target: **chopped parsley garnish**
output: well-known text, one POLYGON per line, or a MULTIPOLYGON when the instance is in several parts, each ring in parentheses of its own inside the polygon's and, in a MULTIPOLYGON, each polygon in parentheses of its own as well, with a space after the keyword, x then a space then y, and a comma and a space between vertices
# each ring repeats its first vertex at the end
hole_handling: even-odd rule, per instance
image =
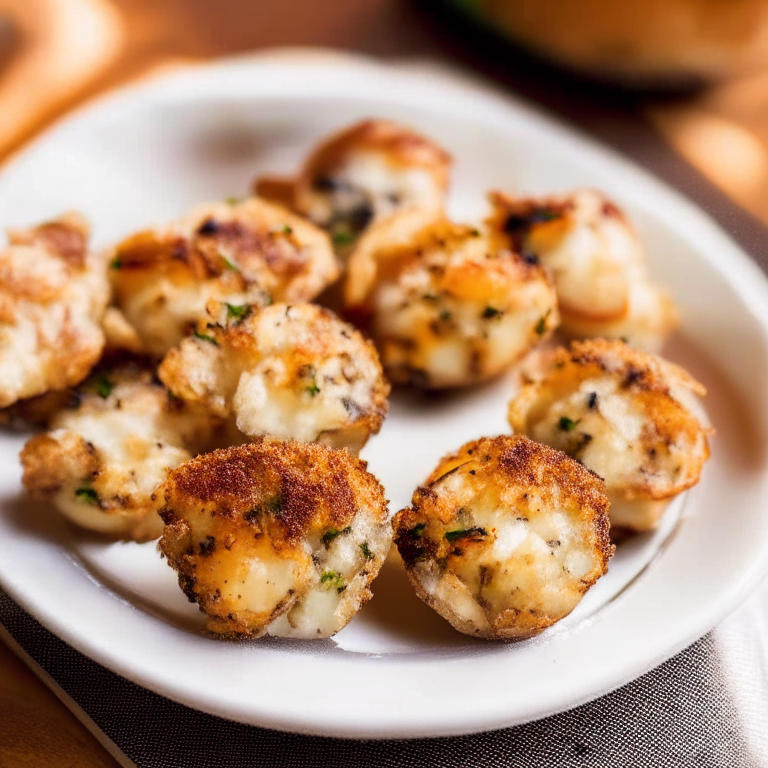
POLYGON ((451 311, 447 310, 442 310, 439 315, 439 319, 443 321, 451 320, 452 316, 452 315, 451 311))
POLYGON ((348 230, 343 229, 339 229, 332 233, 332 238, 333 242, 337 245, 344 245, 352 243, 355 239, 354 234, 348 230))
POLYGON ((351 533, 351 526, 347 526, 345 529, 339 530, 332 528, 328 529, 322 537, 322 541, 326 548, 340 535, 345 535, 351 533))
POLYGON ((452 543, 458 540, 466 538, 470 538, 483 537, 487 535, 487 531, 481 527, 472 527, 467 529, 462 529, 446 532, 445 537, 448 541, 452 543))
POLYGON ((220 255, 225 265, 229 270, 237 272, 241 271, 240 267, 235 263, 222 254, 220 255))
POLYGON ((311 385, 306 387, 305 390, 311 397, 315 397, 321 390, 316 383, 312 383, 311 385))
POLYGON ((280 231, 284 234, 288 234, 289 235, 293 233, 293 229, 290 225, 286 224, 284 224, 280 231))
POLYGON ((409 535, 415 538, 421 538, 426 527, 426 523, 421 522, 412 528, 407 531, 409 535))
POLYGON ((471 235, 474 237, 479 237, 481 234, 480 230, 476 228, 473 228, 471 231, 471 235))
POLYGON ((339 594, 346 589, 343 576, 336 571, 326 570, 322 574, 320 579, 322 583, 326 585, 326 589, 329 589, 334 586, 339 594))
POLYGON ((247 305, 233 305, 229 303, 225 302, 225 305, 227 309, 227 318, 243 319, 250 311, 250 307, 247 305))
POLYGON ((541 336, 545 334, 546 330, 546 322, 551 310, 548 310, 547 313, 540 318, 535 328, 536 333, 541 336))
POLYGON ((626 344, 629 344, 629 337, 625 336, 619 336, 620 340, 626 344))
POLYGON ((240 202, 240 198, 236 196, 230 196, 225 199, 225 202, 229 205, 235 205, 239 203, 240 202))
POLYGON ((75 497, 86 503, 93 505, 99 505, 99 498, 97 492, 91 487, 86 485, 75 490, 75 497))
POLYGON ((105 399, 109 397, 115 386, 107 377, 106 375, 102 374, 96 379, 96 390, 99 396, 105 399))
POLYGON ((566 416, 562 416, 558 423, 559 429, 563 431, 572 431, 578 424, 580 420, 574 420, 566 416))
POLYGON ((119 270, 122 266, 122 262, 118 256, 117 256, 111 261, 110 266, 110 268, 115 270, 119 270))
POLYGON ((203 340, 213 344, 219 346, 218 342, 213 336, 196 331, 193 334, 195 338, 203 340))
POLYGON ((367 560, 373 559, 374 555, 370 550, 367 542, 363 542, 360 546, 363 554, 367 560))
POLYGON ((482 314, 482 318, 487 319, 493 318, 501 314, 501 310, 491 306, 487 306, 484 310, 482 314))

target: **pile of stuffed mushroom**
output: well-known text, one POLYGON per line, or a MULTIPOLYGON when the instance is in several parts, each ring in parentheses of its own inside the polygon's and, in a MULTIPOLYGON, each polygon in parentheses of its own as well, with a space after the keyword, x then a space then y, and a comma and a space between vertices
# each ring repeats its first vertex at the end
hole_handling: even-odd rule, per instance
POLYGON ((387 120, 367 120, 322 140, 292 178, 259 178, 251 198, 202 204, 177 220, 137 233, 103 252, 90 248, 88 224, 72 212, 31 228, 11 231, 0 260, 0 416, 6 424, 38 427, 21 452, 24 489, 77 526, 122 540, 155 540, 186 594, 206 615, 208 632, 222 637, 329 637, 343 628, 372 596, 374 581, 394 542, 415 593, 460 632, 492 640, 529 638, 566 616, 605 572, 619 538, 656 528, 670 500, 699 481, 712 430, 699 400, 705 389, 684 370, 656 355, 679 320, 669 293, 652 280, 641 241, 624 213, 602 193, 584 189, 537 199, 491 190, 485 221, 453 221, 445 210, 453 159, 431 139, 387 120), (391 516, 383 487, 356 455, 385 422, 391 386, 436 390, 471 386, 515 369, 507 417, 513 433, 483 436, 451 451, 415 491, 411 505, 391 516))

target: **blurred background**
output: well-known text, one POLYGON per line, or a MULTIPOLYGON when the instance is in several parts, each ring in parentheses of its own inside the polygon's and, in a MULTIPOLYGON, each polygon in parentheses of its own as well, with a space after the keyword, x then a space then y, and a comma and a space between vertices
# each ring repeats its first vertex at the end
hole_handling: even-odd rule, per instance
POLYGON ((653 144, 659 137, 742 207, 768 222, 768 0, 431 0, 39 0, 0 0, 0 159, 4 158, 48 123, 77 104, 115 86, 170 68, 219 56, 245 54, 278 46, 323 46, 359 51, 387 58, 428 57, 467 67, 539 102, 654 167, 653 144))
MULTIPOLYGON (((281 46, 312 46, 357 51, 391 60, 424 59, 470 73, 535 102, 613 146, 677 186, 715 216, 755 256, 768 266, 764 223, 768 222, 768 0, 0 0, 0 161, 6 159, 59 116, 114 87, 221 56, 246 55, 281 46)), ((0 641, 0 766, 76 765, 113 766, 115 762, 46 687, 0 641), (33 755, 25 734, 38 733, 33 755)))

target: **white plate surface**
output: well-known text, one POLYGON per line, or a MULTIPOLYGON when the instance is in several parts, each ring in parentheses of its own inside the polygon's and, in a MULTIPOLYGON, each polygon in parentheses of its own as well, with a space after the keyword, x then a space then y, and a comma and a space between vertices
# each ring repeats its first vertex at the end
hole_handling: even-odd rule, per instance
MULTIPOLYGON (((700 485, 673 503, 659 532, 622 544, 609 570, 570 617, 537 639, 517 644, 494 644, 462 637, 414 597, 399 566, 389 562, 374 586, 375 597, 344 631, 331 640, 223 642, 200 635, 201 615, 184 598, 153 545, 110 543, 69 530, 50 510, 21 497, 17 453, 24 438, 0 435, 0 584, 48 628, 86 654, 129 679, 190 706, 242 722, 298 732, 349 737, 405 737, 467 733, 520 723, 573 707, 621 685, 664 660, 709 630, 748 595, 768 567, 768 287, 762 274, 721 230, 683 198, 616 155, 519 103, 437 75, 401 70, 345 56, 251 59, 190 70, 110 96, 56 126, 0 173, 0 226, 34 222, 70 208, 82 209, 93 222, 97 246, 180 213, 197 201, 244 194, 256 173, 291 171, 314 140, 327 131, 368 115, 384 116, 408 122, 438 139, 458 158, 450 210, 464 219, 482 216, 485 190, 494 186, 535 193, 588 185, 603 188, 629 209, 648 247, 653 275, 670 286, 683 314, 683 331, 671 343, 665 354, 686 366, 710 388, 706 404, 718 432, 700 485)), ((443 453, 470 438, 505 432, 510 381, 500 380, 464 393, 433 399, 397 394, 383 430, 362 453, 387 488, 393 512, 401 507, 443 453)))

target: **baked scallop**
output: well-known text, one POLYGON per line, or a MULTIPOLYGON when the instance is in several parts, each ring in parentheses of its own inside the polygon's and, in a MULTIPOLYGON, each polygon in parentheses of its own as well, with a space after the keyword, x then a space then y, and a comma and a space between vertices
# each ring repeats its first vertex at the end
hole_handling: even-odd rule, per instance
POLYGON ((257 185, 257 191, 285 200, 289 195, 295 210, 330 232, 336 244, 342 248, 355 240, 370 223, 400 210, 415 207, 437 210, 442 208, 447 191, 452 160, 446 151, 429 139, 407 127, 387 120, 369 119, 345 128, 322 141, 308 156, 289 194, 287 185, 277 183, 272 179, 261 180, 257 185))
POLYGON ((177 573, 182 591, 208 616, 207 630, 224 637, 256 637, 266 634, 310 639, 329 637, 343 628, 371 596, 370 585, 388 554, 392 536, 383 489, 375 477, 366 471, 366 464, 346 452, 321 445, 267 438, 259 442, 221 450, 199 457, 173 471, 157 496, 166 525, 159 547, 177 573))
POLYGON ((202 204, 183 218, 164 227, 137 233, 116 246, 111 256, 111 273, 116 305, 138 336, 143 352, 160 357, 195 328, 196 322, 204 316, 207 303, 212 300, 251 305, 268 304, 274 301, 310 301, 339 276, 339 268, 327 234, 285 208, 254 198, 238 202, 202 204))
POLYGON ((555 290, 543 268, 511 249, 504 239, 448 220, 441 214, 416 209, 399 213, 372 226, 355 249, 349 263, 344 297, 346 314, 369 332, 378 347, 387 376, 392 382, 432 389, 469 385, 493 377, 513 364, 534 346, 551 335, 559 320, 555 290))
POLYGON ((109 298, 109 290, 104 259, 88 250, 89 227, 79 214, 70 213, 30 229, 11 230, 8 234, 9 244, 0 253, 0 409, 24 399, 38 396, 52 390, 63 390, 82 381, 100 357, 104 344, 100 322, 109 298))
POLYGON ((21 452, 24 487, 33 497, 49 501, 67 519, 83 528, 123 538, 144 541, 161 535, 162 523, 150 496, 167 477, 167 472, 211 445, 221 431, 221 424, 207 413, 193 408, 170 396, 166 389, 154 381, 150 371, 130 363, 117 368, 99 370, 76 392, 68 407, 60 411, 50 420, 49 431, 31 438, 21 452))
POLYGON ((358 452, 370 436, 378 432, 386 414, 389 390, 374 346, 357 331, 328 310, 317 305, 279 303, 263 308, 224 304, 210 307, 214 316, 197 333, 169 352, 159 368, 159 377, 175 394, 188 402, 202 404, 219 417, 235 417, 239 431, 253 439, 266 435, 309 442, 316 441, 358 452))
POLYGON ((569 349, 560 349, 553 353, 540 379, 526 384, 509 404, 509 421, 514 431, 563 451, 603 478, 611 503, 611 523, 614 528, 641 531, 656 529, 664 510, 672 498, 698 482, 702 468, 709 455, 708 436, 712 431, 698 399, 706 390, 683 369, 658 357, 633 349, 620 341, 590 340, 573 343, 569 349))
POLYGON ((539 260, 552 274, 559 301, 562 332, 572 338, 598 337, 626 339, 635 346, 654 352, 660 349, 665 339, 678 324, 677 312, 667 292, 650 281, 644 250, 637 234, 624 213, 603 194, 589 189, 581 189, 567 195, 539 199, 515 198, 496 191, 490 195, 493 212, 488 224, 492 230, 506 236, 514 249, 530 259, 539 260))
POLYGON ((462 633, 489 639, 521 640, 535 635, 571 613, 588 589, 605 573, 613 550, 609 537, 608 502, 601 480, 561 452, 522 437, 501 436, 470 441, 457 452, 443 458, 422 487, 415 491, 411 506, 397 513, 394 523, 395 541, 417 595, 462 633))

